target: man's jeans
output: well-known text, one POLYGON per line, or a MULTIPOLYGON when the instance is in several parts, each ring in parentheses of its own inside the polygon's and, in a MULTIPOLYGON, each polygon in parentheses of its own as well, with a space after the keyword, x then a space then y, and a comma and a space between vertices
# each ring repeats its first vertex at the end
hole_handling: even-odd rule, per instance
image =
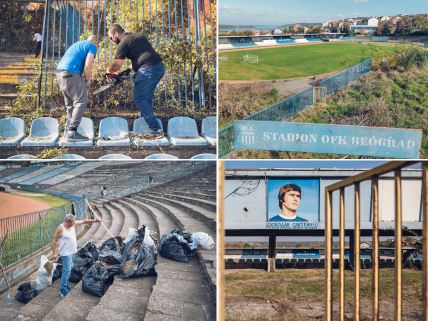
POLYGON ((63 296, 66 296, 71 290, 69 283, 69 279, 71 272, 73 261, 73 257, 74 256, 71 255, 67 256, 61 256, 62 269, 61 273, 61 277, 60 292, 61 292, 63 296))
POLYGON ((134 91, 134 99, 135 103, 139 109, 142 117, 145 119, 148 125, 151 130, 159 130, 160 128, 153 111, 153 98, 155 89, 157 85, 163 76, 165 72, 165 67, 162 62, 153 66, 145 67, 140 68, 137 72, 134 78, 134 82, 135 86, 134 91))

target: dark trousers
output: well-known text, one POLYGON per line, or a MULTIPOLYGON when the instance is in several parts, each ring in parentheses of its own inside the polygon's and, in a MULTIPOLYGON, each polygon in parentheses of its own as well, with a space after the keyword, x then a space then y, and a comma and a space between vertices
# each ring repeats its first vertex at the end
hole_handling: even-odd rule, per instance
POLYGON ((38 42, 37 43, 35 53, 35 54, 36 59, 39 55, 41 50, 42 42, 40 41, 38 42))

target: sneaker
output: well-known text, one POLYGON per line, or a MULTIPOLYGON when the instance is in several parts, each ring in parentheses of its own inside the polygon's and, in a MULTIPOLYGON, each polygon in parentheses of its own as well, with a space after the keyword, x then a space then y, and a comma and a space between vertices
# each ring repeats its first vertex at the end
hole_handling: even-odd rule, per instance
POLYGON ((159 130, 150 130, 150 135, 151 135, 153 139, 160 139, 164 137, 164 134, 162 129, 157 129, 159 130))
POLYGON ((67 296, 67 294, 63 294, 60 290, 60 292, 58 292, 58 298, 63 299, 67 296))
POLYGON ((76 131, 68 131, 65 136, 65 140, 68 141, 74 141, 89 140, 89 137, 82 135, 76 131))

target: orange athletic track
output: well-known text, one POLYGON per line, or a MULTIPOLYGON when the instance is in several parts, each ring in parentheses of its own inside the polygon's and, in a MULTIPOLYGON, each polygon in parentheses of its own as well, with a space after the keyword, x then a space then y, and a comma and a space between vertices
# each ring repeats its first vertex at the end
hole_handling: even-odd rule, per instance
POLYGON ((0 219, 16 216, 29 213, 33 213, 38 211, 45 210, 52 207, 43 202, 29 198, 8 193, 0 192, 0 219))

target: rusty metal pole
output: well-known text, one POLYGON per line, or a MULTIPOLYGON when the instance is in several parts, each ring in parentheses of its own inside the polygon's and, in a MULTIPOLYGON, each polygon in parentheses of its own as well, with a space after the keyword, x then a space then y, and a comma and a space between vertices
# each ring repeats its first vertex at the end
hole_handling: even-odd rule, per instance
POLYGON ((401 186, 401 170, 396 170, 394 179, 395 183, 395 321, 401 321, 402 315, 402 217, 401 186))
POLYGON ((218 288, 219 286, 219 301, 217 306, 217 310, 218 320, 222 321, 224 320, 225 302, 225 267, 224 254, 225 248, 224 239, 225 235, 224 226, 224 182, 225 176, 224 165, 224 161, 220 160, 218 162, 217 176, 218 186, 218 195, 217 199, 218 209, 217 225, 218 233, 218 245, 217 249, 219 254, 219 260, 217 260, 218 268, 220 274, 218 288))
POLYGON ((379 321, 379 199, 378 182, 378 178, 376 175, 372 180, 372 187, 373 209, 373 215, 372 222, 373 226, 372 237, 372 251, 373 273, 372 293, 373 301, 373 312, 372 321, 379 321))
POLYGON ((428 162, 424 160, 423 165, 423 184, 422 188, 423 208, 423 286, 422 290, 423 298, 423 321, 428 321, 428 283, 427 285, 428 279, 428 162))
POLYGON ((340 262, 339 271, 339 282, 340 286, 339 293, 339 307, 340 321, 345 321, 345 208, 344 204, 345 200, 345 189, 341 187, 340 192, 340 215, 339 219, 340 229, 339 233, 340 253, 339 258, 340 262))
POLYGON ((356 182, 354 189, 354 235, 355 239, 354 242, 354 262, 355 280, 354 284, 355 288, 354 317, 355 321, 360 321, 360 184, 356 182))
POLYGON ((325 321, 332 321, 333 300, 332 295, 332 206, 332 192, 326 192, 325 199, 325 261, 325 308, 326 306, 325 315, 325 321))
POLYGON ((44 55, 45 35, 46 24, 47 16, 47 12, 48 6, 51 2, 49 0, 45 0, 44 16, 43 23, 42 37, 41 52, 38 77, 37 94, 36 105, 36 109, 38 112, 40 108, 41 96, 41 86, 43 73, 42 72, 44 55))

